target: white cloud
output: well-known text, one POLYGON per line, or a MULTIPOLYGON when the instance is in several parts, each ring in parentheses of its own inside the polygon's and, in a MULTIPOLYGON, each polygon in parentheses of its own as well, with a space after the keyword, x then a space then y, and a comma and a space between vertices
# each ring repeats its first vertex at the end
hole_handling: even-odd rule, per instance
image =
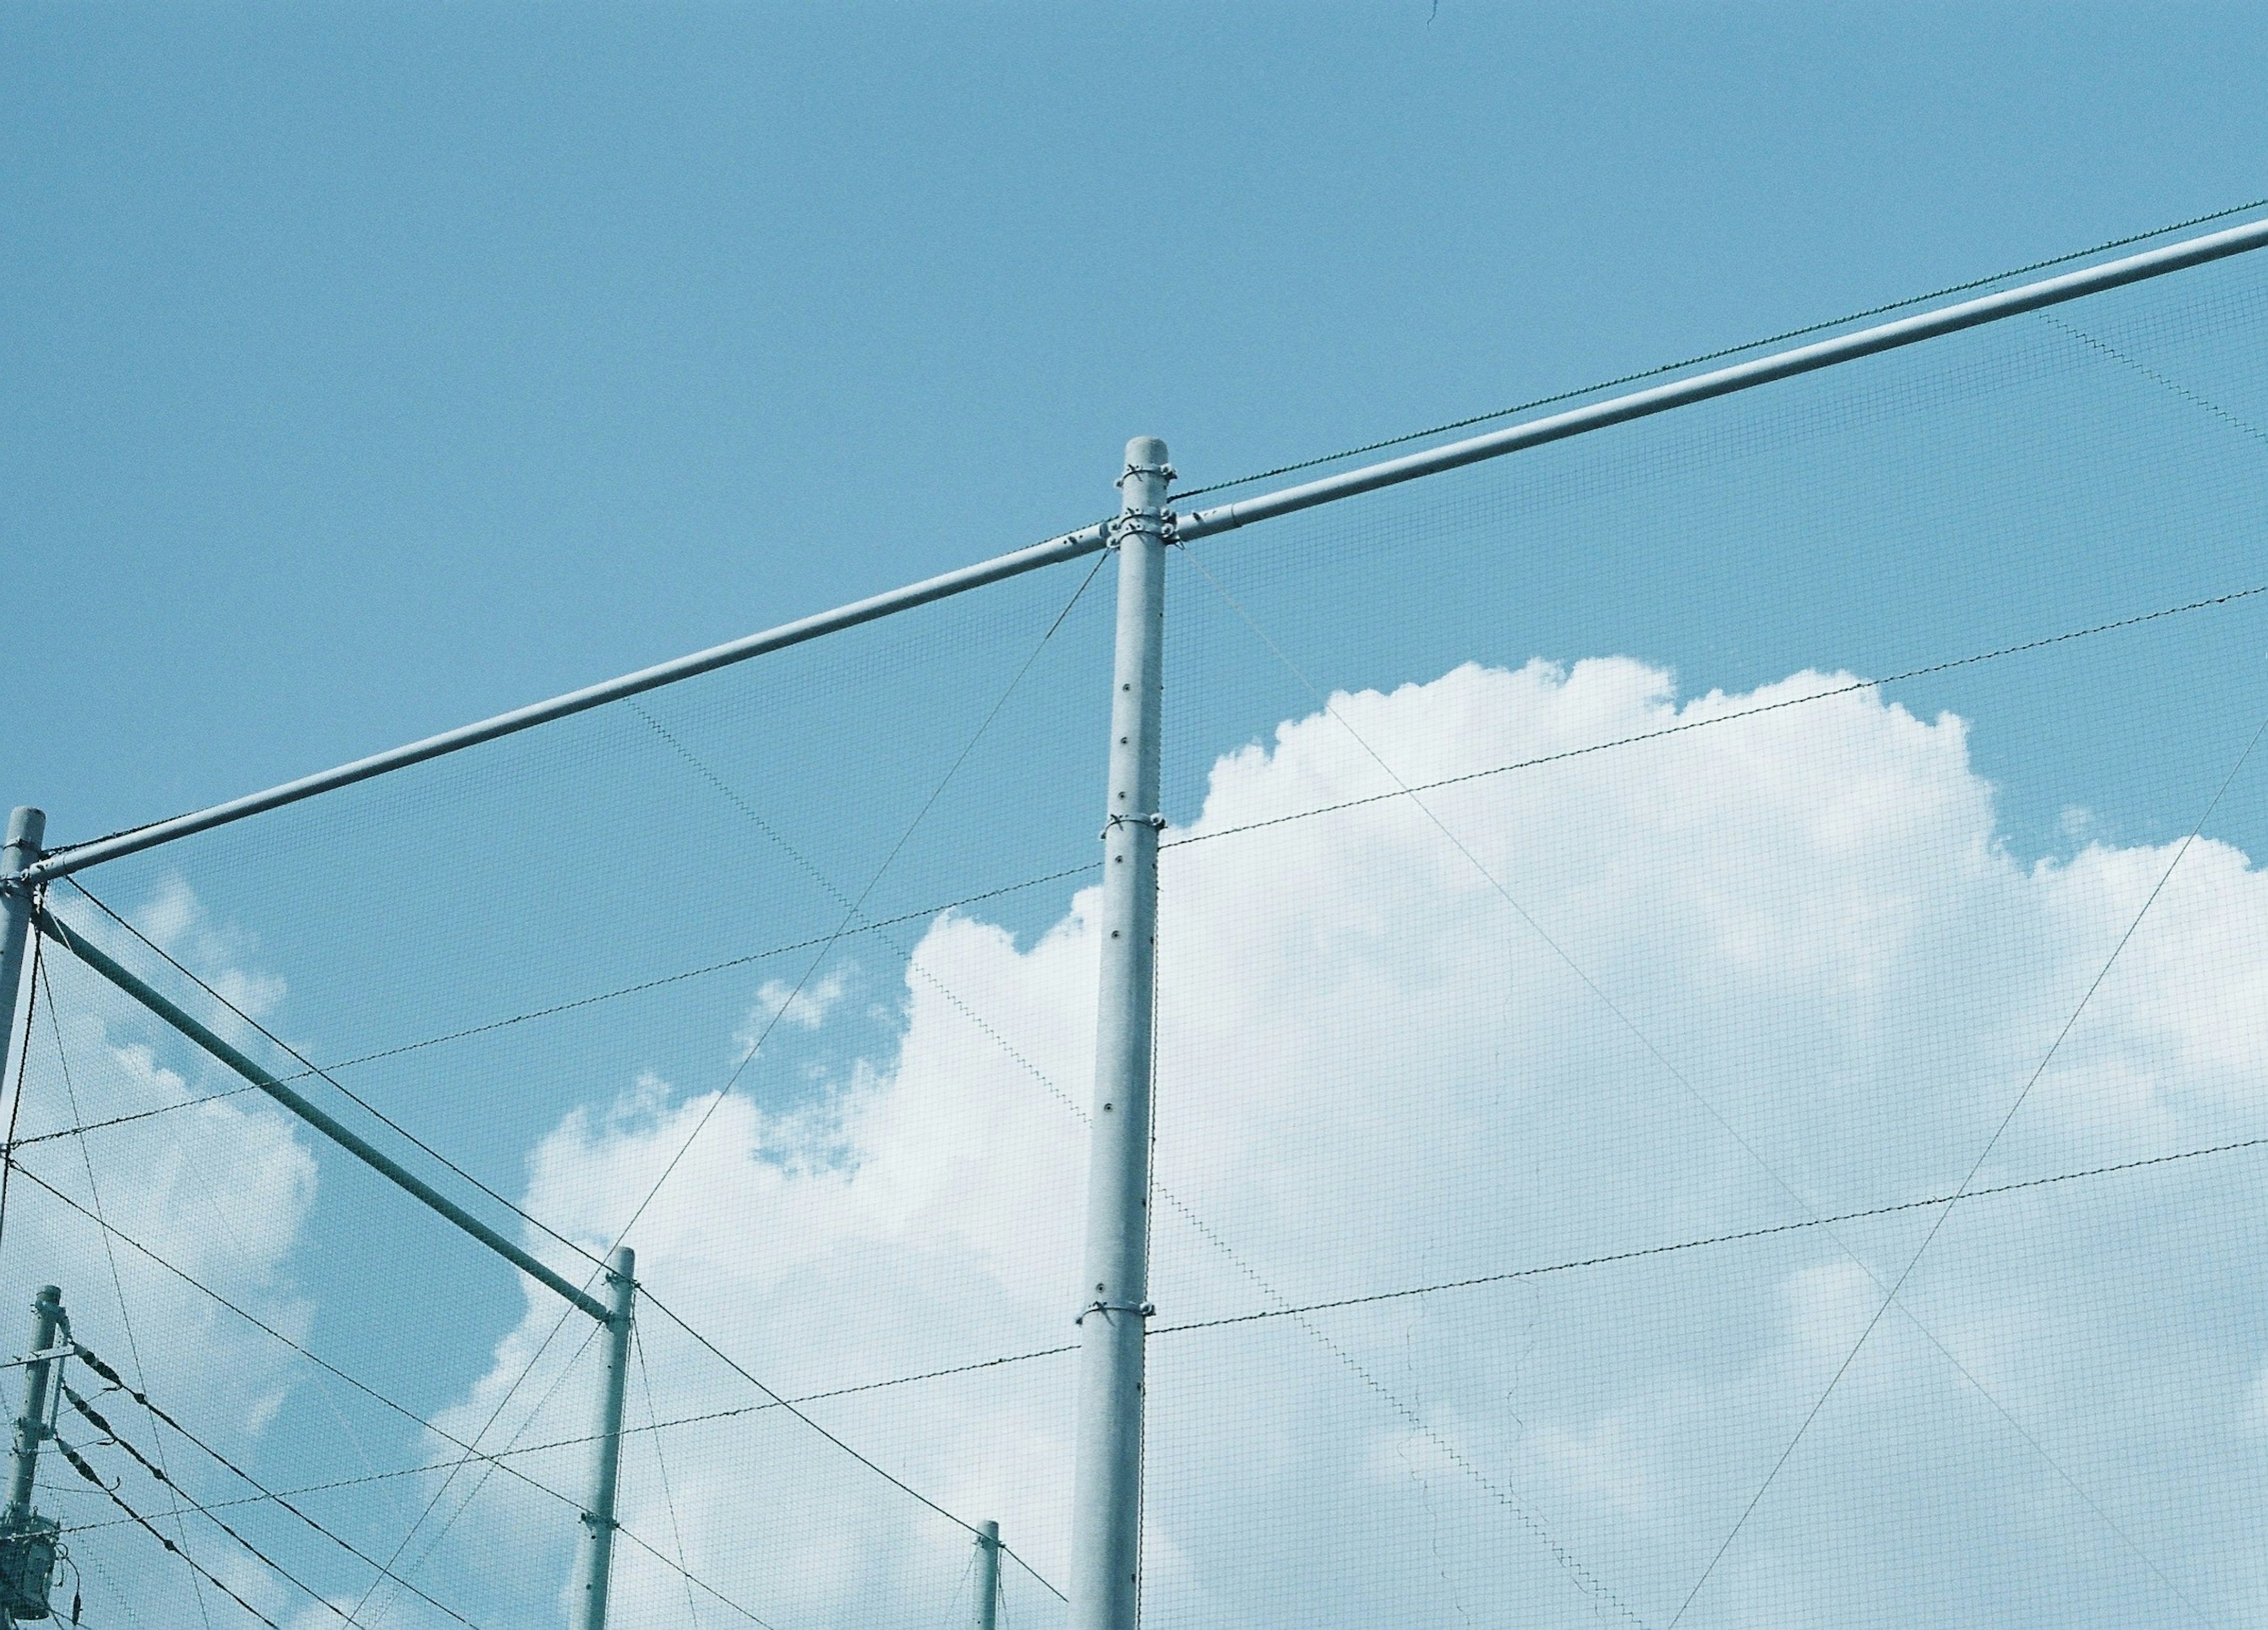
POLYGON ((819 1029, 846 991, 849 975, 846 970, 837 967, 818 980, 797 986, 777 978, 767 980, 759 988, 756 1002, 735 1040, 745 1048, 753 1045, 777 1022, 809 1031, 819 1029))
MULTIPOLYGON (((1467 666, 1426 684, 1350 696, 1222 760, 1162 876, 1155 1296, 1162 1325, 1605 1255, 1945 1193, 1968 1171, 2169 862, 2170 849, 2093 845, 2028 862, 2004 845, 1960 719, 1922 719, 1865 691, 1316 819, 1235 830, 1392 788, 1347 725, 1414 784, 1837 689, 1845 677, 1804 673, 1752 694, 1676 700, 1668 675, 1617 659, 1506 672, 1467 666)), ((1149 1621, 1402 1624, 1667 1620, 1936 1218, 1923 1211, 1528 1280, 1152 1340, 1149 1621)), ((806 1393, 1069 1341, 1082 1228, 1084 1135, 1094 967, 1090 895, 1036 940, 949 914, 917 947, 897 1051, 844 1069, 819 1103, 788 1114, 644 1088, 611 1117, 571 1117, 534 1156, 529 1207, 601 1243, 706 1116, 714 1116, 635 1229, 643 1278, 772 1386, 806 1393)), ((2258 1292, 2257 1170, 2240 1154, 1970 1202, 1947 1222, 1905 1297, 1923 1323, 2191 1596, 2232 1608, 2260 1589, 2253 1495, 2228 1421, 2257 1410, 2257 1344, 2215 1308, 2258 1292)), ((1889 1317, 1685 1622, 1848 1623, 1915 1612, 1976 1623, 2111 1624, 2177 1613, 2162 1584, 1902 1315, 1889 1317)), ((1978 1176, 1988 1185, 2257 1134, 2268 1082, 2268 879, 2213 841, 2198 844, 1978 1176)), ((937 1616, 966 1560, 966 1539, 776 1409, 661 1435, 695 1566, 774 1624, 937 1616)), ((1074 1363, 1057 1358, 813 1404, 813 1415, 956 1512, 1001 1519, 1012 1545, 1063 1578, 1074 1363)), ((665 1414, 741 1406, 751 1391, 652 1316, 644 1333, 665 1414)), ((481 1545, 556 1580, 569 1530, 554 1508, 512 1493, 481 1545)), ((452 1421, 470 1431, 557 1315, 538 1302, 452 1421)), ((624 1519, 659 1543, 672 1530, 648 1440, 630 1450, 624 1519)), ((681 1585, 637 1556, 621 1576, 627 1623, 682 1611, 681 1585)), ((536 1439, 579 1432, 592 1404, 578 1371, 529 1429, 536 1439)), ((576 1450, 549 1472, 579 1487, 576 1450)))

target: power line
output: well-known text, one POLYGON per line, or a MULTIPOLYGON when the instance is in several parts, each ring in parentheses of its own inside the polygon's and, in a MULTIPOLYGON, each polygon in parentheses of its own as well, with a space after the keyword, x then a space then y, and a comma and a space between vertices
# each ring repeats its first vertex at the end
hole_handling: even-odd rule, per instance
MULTIPOLYGON (((500 1456, 483 1452, 306 1347, 100 1217, 29 1169, 18 1166, 24 1176, 43 1191, 232 1315, 392 1412, 467 1453, 468 1459, 490 1462, 530 1488, 579 1513, 580 1502, 510 1464, 500 1456)), ((767 1623, 696 1575, 688 1575, 700 1589, 761 1626, 767 1623)), ((617 1523, 616 1531, 668 1567, 677 1565, 626 1524, 617 1523)), ((374 1479, 344 1480, 340 1485, 374 1479)))
POLYGON ((2169 233, 2268 206, 2264 197, 1990 275, 1701 354, 1453 421, 1174 493, 1174 502, 1291 474, 1443 434, 1734 356, 1768 345, 1779 343, 2113 250, 2169 233))
POLYGON ((238 1593, 225 1582, 210 1572, 108 1486, 92 1467, 65 1441, 59 1436, 52 1440, 69 1464, 136 1525, 157 1539, 166 1551, 180 1557, 192 1571, 221 1590, 271 1630, 282 1630, 281 1626, 238 1593))
MULTIPOLYGON (((294 1504, 287 1496, 272 1490, 238 1464, 182 1425, 176 1417, 152 1403, 145 1394, 129 1386, 116 1370, 80 1343, 74 1341, 75 1354, 108 1384, 124 1392, 228 1471, 258 1492, 259 1500, 244 1503, 274 1503, 357 1560, 389 1575, 387 1567, 294 1504)), ((396 1581, 428 1604, 471 1630, 480 1630, 467 1617, 431 1597, 406 1579, 396 1581)), ((66 1393, 82 1413, 94 1419, 76 1393, 66 1387, 66 1393)), ((210 1516, 212 1501, 198 1508, 210 1516)), ((107 1433, 108 1427, 97 1420, 97 1426, 107 1433)))
POLYGON ((206 1518, 261 1564, 341 1619, 351 1622, 350 1618, 322 1594, 266 1553, 244 1535, 181 1488, 163 1467, 145 1455, 75 1390, 64 1382, 61 1390, 74 1409, 114 1446, 122 1450, 173 1496, 206 1518))

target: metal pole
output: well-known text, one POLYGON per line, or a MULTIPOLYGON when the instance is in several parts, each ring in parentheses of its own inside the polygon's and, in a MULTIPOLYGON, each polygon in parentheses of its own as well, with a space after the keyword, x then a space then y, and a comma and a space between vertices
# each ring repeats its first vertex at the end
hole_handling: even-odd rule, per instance
POLYGON ((607 1621, 624 1396, 635 1303, 634 1251, 628 1246, 617 1247, 608 1265, 608 1284, 610 1309, 605 1327, 606 1361, 596 1437, 591 1504, 581 1516, 583 1532, 578 1560, 578 1590, 574 1610, 574 1630, 604 1630, 607 1621))
POLYGON ((1152 1036, 1159 813, 1162 622, 1168 449, 1158 438, 1138 438, 1128 444, 1115 540, 1120 557, 1097 1028, 1094 1113, 1092 1122, 1080 1381, 1073 1505, 1071 1605, 1074 1630, 1133 1630, 1138 1613, 1142 1442, 1147 1277, 1152 1036))
MULTIPOLYGON (((20 875, 40 858, 45 824, 44 812, 27 806, 13 808, 7 822, 4 850, 0 850, 0 1093, 11 1088, 18 1067, 13 1029, 32 914, 32 890, 20 875)), ((29 1048, 28 1032, 23 1045, 29 1048)))
POLYGON ((23 1412, 15 1423, 9 1501, 0 1530, 12 1534, 25 1526, 30 1517, 39 1446, 45 1438, 48 1385, 55 1335, 63 1322, 60 1288, 47 1285, 39 1290, 33 1306, 31 1353, 36 1356, 26 1368, 23 1412))
POLYGON ((995 1520, 980 1523, 976 1541, 975 1630, 997 1630, 998 1608, 999 1591, 999 1525, 995 1520))

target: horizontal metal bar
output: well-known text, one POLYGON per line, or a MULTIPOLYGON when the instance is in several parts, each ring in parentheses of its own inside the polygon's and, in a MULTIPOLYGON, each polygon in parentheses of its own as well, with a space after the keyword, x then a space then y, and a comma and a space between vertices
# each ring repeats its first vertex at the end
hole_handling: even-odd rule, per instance
POLYGON ((1099 523, 1012 553, 522 708, 216 806, 51 853, 24 870, 26 881, 36 884, 533 727, 998 581, 1098 552, 1108 543, 1108 523, 1099 523))
MULTIPOLYGON (((1267 494, 1207 508, 1178 519, 1177 537, 1185 542, 1881 352, 2268 246, 2268 220, 2237 227, 1947 307, 1267 494)), ((1108 523, 1098 523, 1010 554, 230 801, 50 853, 25 870, 34 884, 836 631, 1100 550, 1108 542, 1108 523)))
POLYGON ((458 1206, 239 1051, 69 926, 42 905, 33 911, 36 926, 101 977, 216 1059, 453 1224, 602 1324, 612 1318, 612 1309, 504 1235, 458 1206))
POLYGON ((1270 493, 1203 510, 1178 519, 1177 536, 1188 542, 1350 497, 1874 355, 2268 246, 2268 222, 2264 220, 1663 385, 1270 493))

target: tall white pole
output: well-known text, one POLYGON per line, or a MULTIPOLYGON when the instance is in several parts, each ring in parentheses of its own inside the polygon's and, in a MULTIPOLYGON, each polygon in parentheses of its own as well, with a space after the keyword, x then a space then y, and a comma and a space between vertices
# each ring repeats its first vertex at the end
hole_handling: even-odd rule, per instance
POLYGON ((999 1526, 997 1520, 980 1523, 976 1540, 975 1611, 973 1619, 974 1630, 997 1630, 999 1592, 999 1526))
POLYGON ((621 1435, 635 1299, 635 1252, 625 1245, 613 1252, 607 1276, 610 1315, 602 1333, 606 1346, 605 1366, 597 1427, 591 1502, 581 1516, 583 1533, 578 1552, 573 1624, 576 1630, 606 1630, 615 1531, 621 1435))
POLYGON ((31 889, 21 881, 21 874, 40 858, 46 821, 42 810, 19 806, 11 811, 7 822, 4 850, 0 850, 0 1098, 12 1089, 18 1066, 14 1051, 14 1025, 32 912, 31 889))
POLYGON ((1138 438, 1129 443, 1113 542, 1120 553, 1095 1068, 1081 1338, 1082 1349, 1073 1504, 1071 1604, 1073 1630, 1133 1630, 1138 1616, 1142 1451, 1150 1178, 1152 1031, 1160 789, 1161 662, 1167 448, 1158 438, 1138 438))

